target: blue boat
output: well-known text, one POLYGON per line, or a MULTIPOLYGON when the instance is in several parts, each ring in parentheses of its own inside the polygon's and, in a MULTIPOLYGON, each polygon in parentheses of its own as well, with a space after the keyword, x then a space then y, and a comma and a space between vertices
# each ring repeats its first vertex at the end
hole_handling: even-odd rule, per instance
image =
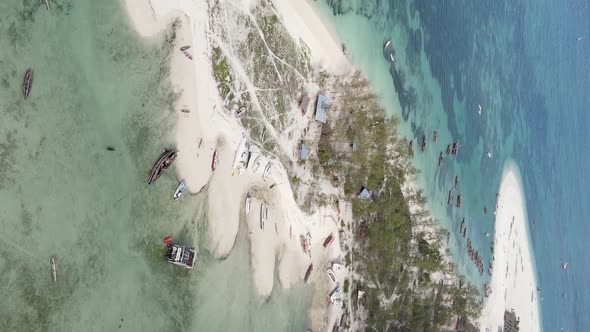
POLYGON ((186 184, 184 180, 182 180, 178 185, 174 193, 173 197, 176 201, 177 200, 185 193, 187 189, 186 184))

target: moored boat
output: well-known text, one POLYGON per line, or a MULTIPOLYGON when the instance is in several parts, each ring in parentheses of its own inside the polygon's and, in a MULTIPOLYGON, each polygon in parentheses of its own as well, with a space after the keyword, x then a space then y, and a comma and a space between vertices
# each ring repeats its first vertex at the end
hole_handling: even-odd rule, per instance
POLYGON ((270 163, 269 161, 265 167, 263 174, 263 179, 265 182, 268 178, 270 174, 271 168, 271 161, 270 163))
POLYGON ((255 159, 253 164, 252 169, 253 172, 257 172, 261 164, 261 157, 259 154, 255 159))
POLYGON ((174 193, 173 198, 176 200, 180 198, 186 191, 186 184, 184 180, 182 180, 178 185, 174 193))
POLYGON ((187 45, 182 47, 181 46, 180 51, 184 51, 183 52, 187 50, 192 46, 189 45, 187 45))
POLYGON ((306 281, 308 280, 310 276, 312 271, 313 271, 313 264, 310 264, 307 270, 304 278, 304 282, 308 282, 306 281))
POLYGON ((452 192, 453 191, 449 190, 447 203, 450 205, 452 202, 452 192))
POLYGON ((260 208, 260 229, 264 230, 264 226, 266 219, 265 207, 263 203, 261 203, 260 208))
POLYGON ((332 232, 325 240, 323 243, 324 248, 325 247, 332 243, 334 238, 332 232))
POLYGON ((216 150, 215 150, 213 154, 211 165, 211 170, 214 172, 218 164, 219 160, 218 154, 216 150))
POLYGON ((433 142, 435 142, 436 143, 438 139, 438 131, 436 130, 434 130, 433 137, 433 142))
POLYGON ((251 197, 249 192, 248 192, 245 199, 245 214, 248 215, 250 211, 251 205, 251 197))
POLYGON ((239 174, 243 174, 247 168, 251 156, 250 149, 250 144, 245 136, 244 136, 240 142, 234 158, 233 168, 238 169, 239 174))
POLYGON ((412 139, 409 143, 408 148, 408 152, 410 157, 413 157, 414 155, 413 145, 413 141, 412 139))
POLYGON ((443 156, 443 152, 441 151, 439 155, 438 164, 439 167, 442 166, 444 157, 443 156))
POLYGON ((52 285, 55 286, 57 282, 56 262, 55 256, 52 256, 50 260, 51 266, 51 267, 52 285))
POLYGON ((167 252, 165 258, 166 261, 174 265, 187 269, 192 269, 195 263, 197 258, 197 254, 195 250, 191 247, 174 244, 169 244, 167 247, 167 252))
POLYGON ((424 134, 422 138, 421 151, 424 152, 426 148, 426 137, 424 134))
POLYGON ((176 149, 172 150, 165 150, 161 157, 159 159, 154 165, 150 171, 148 177, 148 181, 147 181, 149 185, 153 184, 173 163, 177 156, 177 150, 176 149))
POLYGON ((457 197, 456 206, 458 208, 462 207, 461 206, 461 195, 460 193, 457 197))
POLYGON ((33 78, 33 70, 29 67, 26 71, 23 81, 23 92, 25 100, 27 99, 29 95, 32 88, 33 78))

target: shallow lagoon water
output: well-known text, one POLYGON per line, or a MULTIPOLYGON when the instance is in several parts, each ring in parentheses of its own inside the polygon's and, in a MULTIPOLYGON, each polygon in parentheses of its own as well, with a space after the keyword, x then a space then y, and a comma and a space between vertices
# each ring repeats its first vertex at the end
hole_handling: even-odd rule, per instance
POLYGON ((260 331, 303 330, 308 322, 306 308, 310 301, 310 290, 303 288, 274 292, 267 303, 252 294, 247 237, 241 232, 233 252, 222 262, 208 256, 200 230, 204 228, 206 196, 189 196, 179 203, 170 197, 178 181, 173 168, 149 189, 145 182, 147 172, 164 148, 173 146, 174 114, 170 107, 173 98, 168 83, 168 45, 165 34, 148 42, 140 39, 129 25, 123 5, 118 1, 50 1, 51 10, 47 11, 41 1, 8 0, 0 3, 0 168, 0 297, 0 325, 7 330, 33 331, 154 330, 229 330, 239 328, 260 331), (190 273, 163 262, 163 238, 168 235, 200 247, 199 267, 190 273), (28 100, 23 100, 21 88, 24 72, 30 66, 34 71, 34 84, 28 100), (53 255, 57 257, 58 284, 52 288, 49 259, 53 255), (107 146, 114 146, 116 151, 106 151, 107 146))

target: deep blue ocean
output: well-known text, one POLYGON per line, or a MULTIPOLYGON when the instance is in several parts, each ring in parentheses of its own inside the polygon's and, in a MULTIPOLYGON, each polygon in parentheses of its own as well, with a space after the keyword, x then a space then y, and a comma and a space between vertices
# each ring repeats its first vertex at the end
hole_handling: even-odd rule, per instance
POLYGON ((493 231, 495 195, 499 187, 503 166, 507 160, 514 160, 521 172, 538 281, 540 286, 542 326, 544 331, 590 331, 590 293, 586 288, 590 266, 589 242, 590 224, 590 180, 586 173, 590 165, 590 93, 590 4, 588 0, 559 1, 537 0, 506 1, 428 0, 322 0, 318 3, 345 44, 350 58, 368 77, 390 111, 403 118, 401 134, 417 142, 425 135, 430 138, 426 154, 416 153, 415 164, 421 171, 417 181, 425 191, 431 210, 444 227, 452 230, 450 246, 461 271, 476 283, 485 281, 466 258, 464 240, 459 235, 460 219, 465 217, 470 239, 489 262, 491 241, 483 233, 493 231), (463 195, 463 209, 459 212, 447 208, 446 197, 456 175, 460 176, 460 190, 463 195), (444 167, 437 168, 438 155, 452 140, 462 143, 457 160, 446 158, 444 167), (392 41, 395 59, 393 64, 382 47, 386 40, 392 41), (434 129, 439 131, 439 142, 435 145, 431 140, 434 129), (561 270, 560 262, 568 262, 567 270, 561 270))

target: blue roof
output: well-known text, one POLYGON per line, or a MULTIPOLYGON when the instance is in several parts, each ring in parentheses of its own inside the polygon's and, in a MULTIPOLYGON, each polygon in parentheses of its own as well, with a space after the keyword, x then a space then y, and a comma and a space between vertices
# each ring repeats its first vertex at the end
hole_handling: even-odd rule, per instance
POLYGON ((359 199, 363 199, 364 200, 372 198, 370 192, 366 189, 368 188, 362 187, 362 189, 358 196, 359 199))
POLYGON ((300 159, 303 160, 307 160, 309 157, 309 149, 306 145, 302 143, 301 146, 300 155, 300 159))
POLYGON ((317 100, 315 118, 318 121, 325 124, 327 119, 326 108, 330 102, 329 98, 321 94, 319 94, 317 100))

